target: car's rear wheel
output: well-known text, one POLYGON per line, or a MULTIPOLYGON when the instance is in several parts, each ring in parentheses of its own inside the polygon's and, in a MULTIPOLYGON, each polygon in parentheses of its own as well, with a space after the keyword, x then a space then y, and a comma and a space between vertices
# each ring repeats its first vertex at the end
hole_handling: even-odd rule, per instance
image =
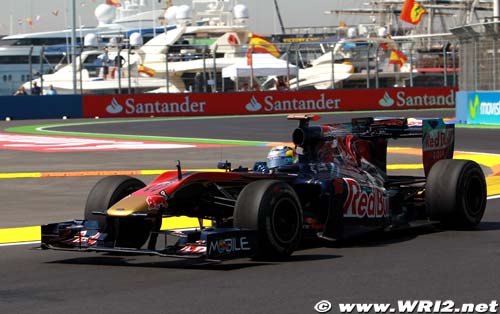
POLYGON ((93 213, 98 212, 105 213, 107 209, 125 197, 146 186, 143 182, 135 178, 127 176, 108 176, 97 182, 88 195, 84 213, 84 219, 97 221, 99 230, 109 234, 108 240, 120 240, 122 246, 133 247, 139 247, 143 245, 149 235, 149 231, 148 226, 142 226, 146 223, 143 219, 123 217, 119 220, 113 219, 114 223, 110 224, 111 219, 105 215, 93 213), (114 238, 118 233, 119 239, 114 238))
POLYGON ((475 227, 481 220, 484 214, 486 203, 486 184, 484 174, 480 166, 475 162, 468 160, 453 160, 445 159, 437 162, 431 169, 427 178, 425 195, 427 212, 430 219, 440 221, 446 226, 469 228, 475 227))
POLYGON ((234 212, 234 226, 238 228, 252 229, 257 231, 257 251, 256 258, 263 259, 279 259, 291 255, 298 246, 301 238, 302 232, 303 216, 300 202, 295 192, 291 186, 284 182, 273 180, 260 180, 248 184, 240 193, 237 200, 234 212))

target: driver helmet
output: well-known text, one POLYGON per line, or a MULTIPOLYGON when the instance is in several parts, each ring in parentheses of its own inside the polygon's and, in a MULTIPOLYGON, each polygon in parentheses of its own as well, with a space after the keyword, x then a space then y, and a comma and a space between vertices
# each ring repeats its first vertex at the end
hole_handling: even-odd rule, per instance
POLYGON ((267 167, 271 169, 288 165, 291 165, 297 162, 297 155, 296 150, 288 146, 278 146, 272 148, 267 157, 267 167))

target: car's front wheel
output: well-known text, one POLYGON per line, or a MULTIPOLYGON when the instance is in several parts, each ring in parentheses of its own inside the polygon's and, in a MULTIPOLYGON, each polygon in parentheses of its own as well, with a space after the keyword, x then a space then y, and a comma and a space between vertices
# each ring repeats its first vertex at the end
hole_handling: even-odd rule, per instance
POLYGON ((114 240, 118 246, 133 247, 139 247, 143 245, 149 236, 151 229, 151 223, 147 223, 143 218, 131 217, 115 218, 111 219, 107 216, 102 214, 96 214, 95 212, 105 213, 107 209, 125 197, 134 192, 146 186, 143 182, 135 178, 127 176, 108 176, 97 182, 88 195, 84 213, 84 219, 98 221, 98 226, 100 231, 108 234, 107 240, 114 240))
POLYGON ((291 186, 284 182, 273 180, 260 180, 248 184, 240 193, 237 200, 234 212, 234 226, 239 228, 248 229, 252 229, 257 231, 257 253, 256 258, 265 259, 277 259, 289 256, 298 247, 302 234, 303 216, 300 202, 295 192, 291 186))

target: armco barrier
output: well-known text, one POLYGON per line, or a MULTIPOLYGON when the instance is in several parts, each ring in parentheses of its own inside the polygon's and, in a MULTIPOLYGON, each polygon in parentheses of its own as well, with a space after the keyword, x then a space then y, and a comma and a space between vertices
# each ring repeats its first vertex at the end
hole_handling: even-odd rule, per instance
POLYGON ((457 92, 457 102, 456 115, 457 123, 466 124, 500 124, 500 92, 474 92, 457 92))
POLYGON ((184 116, 264 114, 306 112, 328 112, 362 110, 394 110, 434 108, 454 108, 456 88, 392 88, 385 89, 320 90, 316 91, 262 92, 255 93, 249 92, 223 93, 155 94, 90 96, 83 96, 83 117, 138 117, 161 116, 184 116))
POLYGON ((8 117, 15 120, 26 119, 58 119, 64 116, 71 118, 82 118, 82 97, 77 95, 58 95, 56 96, 0 96, 0 119, 4 120, 8 117))
POLYGON ((0 120, 9 117, 13 119, 45 119, 66 117, 71 118, 116 117, 147 117, 231 115, 265 114, 311 112, 333 112, 363 110, 393 110, 443 108, 455 108, 456 88, 393 88, 387 89, 318 90, 314 91, 215 93, 105 95, 81 95, 35 96, 6 96, 0 97, 0 120))

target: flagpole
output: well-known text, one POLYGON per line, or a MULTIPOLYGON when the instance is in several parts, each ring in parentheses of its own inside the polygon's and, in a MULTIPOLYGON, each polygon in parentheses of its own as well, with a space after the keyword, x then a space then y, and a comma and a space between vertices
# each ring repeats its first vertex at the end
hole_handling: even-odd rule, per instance
POLYGON ((73 76, 72 74, 73 86, 73 94, 76 94, 77 86, 76 81, 77 83, 76 72, 76 20, 76 0, 72 0, 71 2, 72 22, 71 43, 72 66, 73 76))
POLYGON ((254 90, 253 89, 254 85, 254 77, 253 60, 253 52, 254 46, 253 44, 251 48, 250 61, 250 69, 251 71, 250 76, 251 74, 250 81, 250 89, 254 90))

